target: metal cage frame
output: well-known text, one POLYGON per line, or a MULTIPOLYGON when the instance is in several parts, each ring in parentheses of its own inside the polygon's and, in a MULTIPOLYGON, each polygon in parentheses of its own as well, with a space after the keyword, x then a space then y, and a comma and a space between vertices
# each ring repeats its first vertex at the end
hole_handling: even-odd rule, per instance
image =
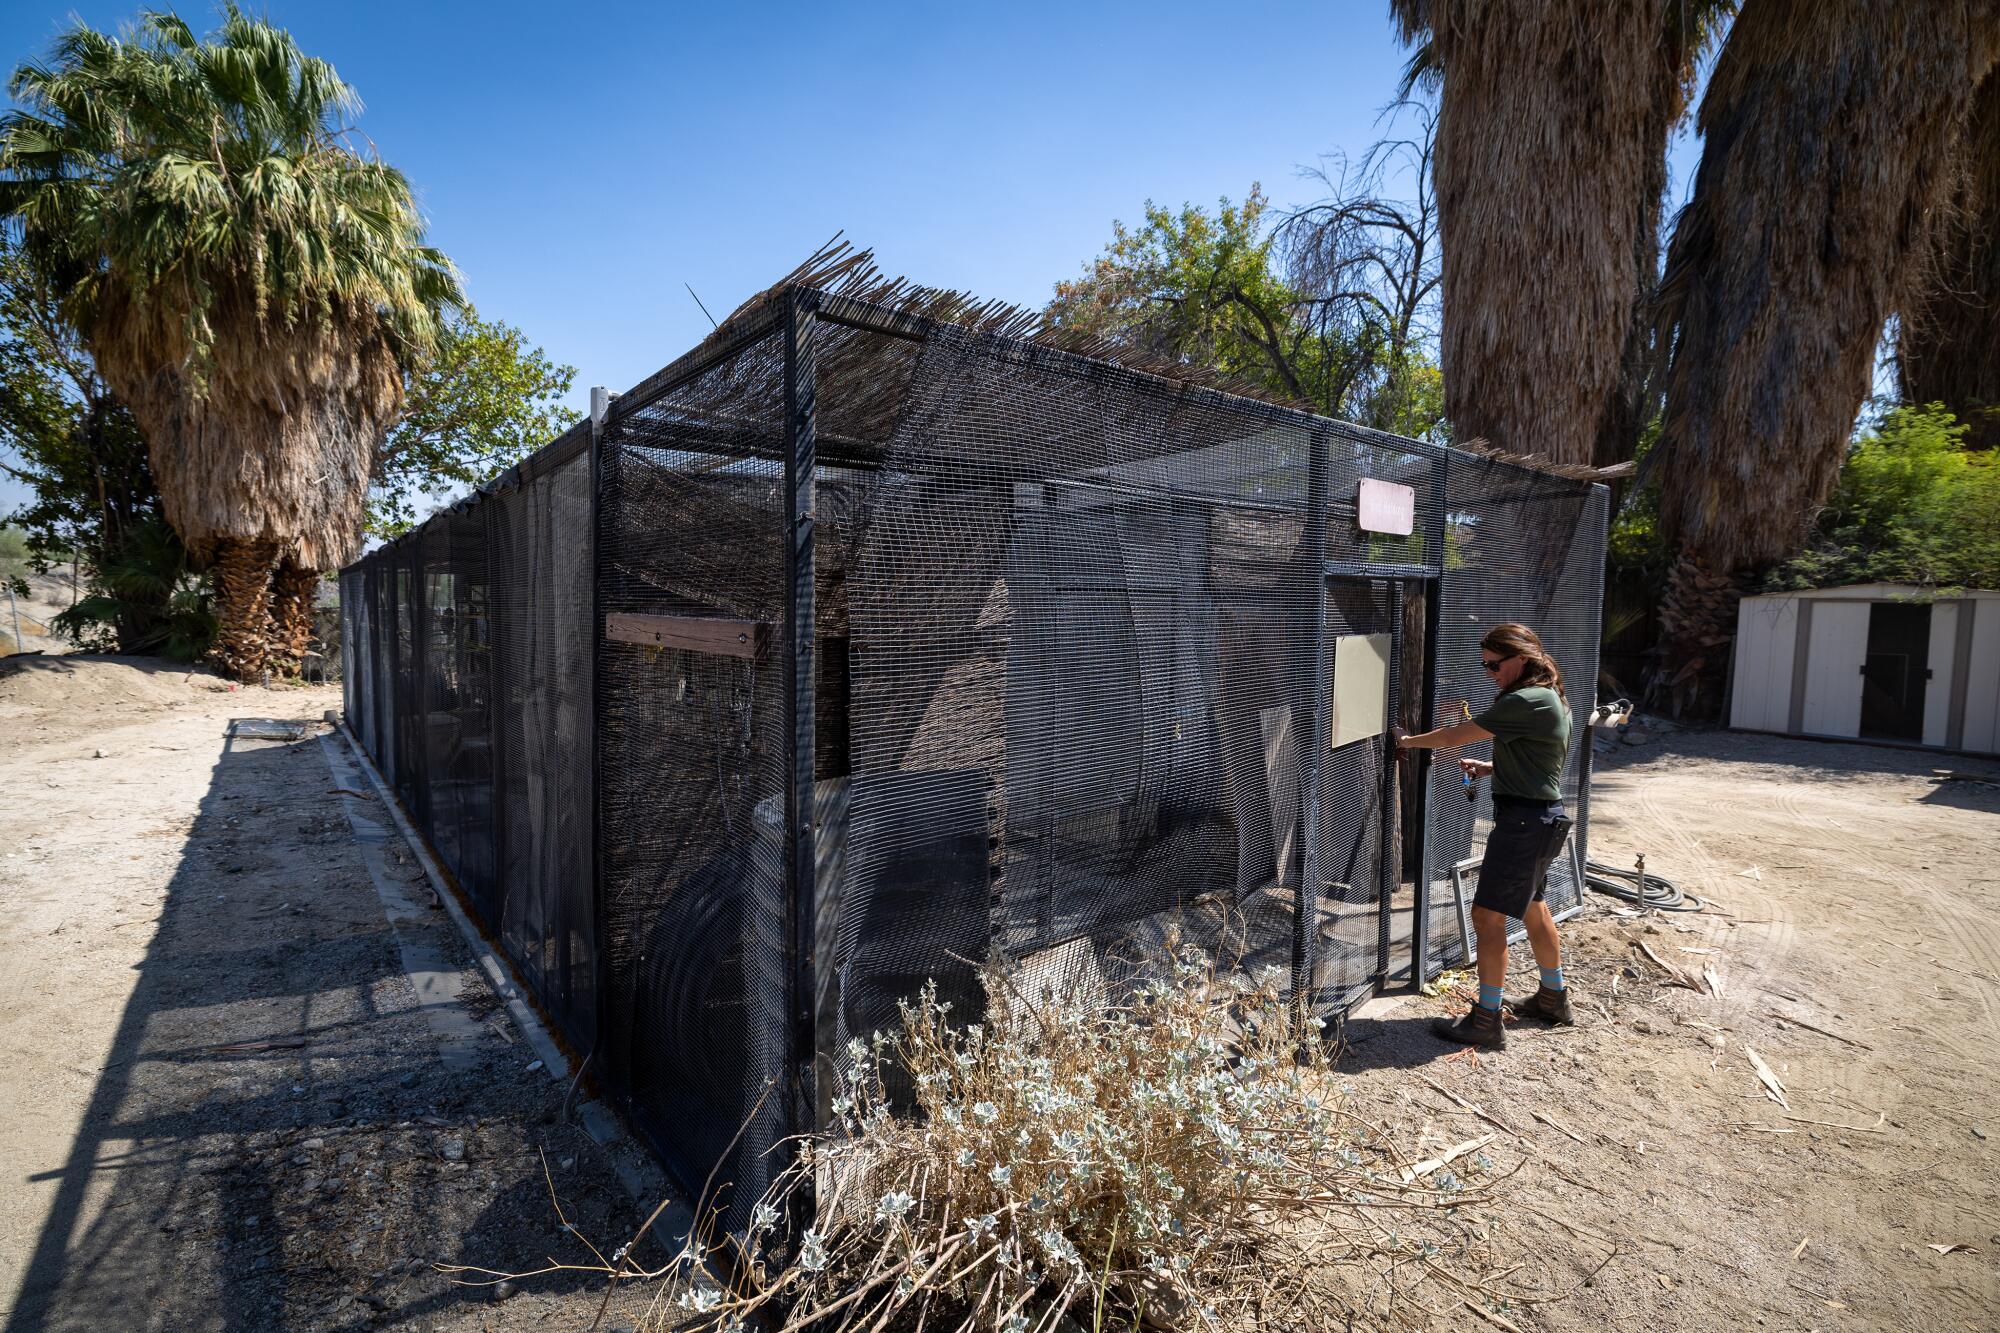
MULTIPOLYGON (((673 395, 776 340, 781 368, 781 430, 755 454, 782 500, 769 539, 781 553, 782 612, 775 648, 782 674, 774 772, 782 772, 782 869, 773 903, 782 921, 782 968, 762 973, 782 990, 760 1014, 781 1015, 782 1082, 759 1136, 778 1142, 825 1120, 824 1033, 816 1002, 832 965, 816 927, 823 853, 816 792, 820 480, 826 469, 883 467, 849 441, 822 436, 825 397, 846 387, 821 381, 828 338, 857 334, 926 346, 952 325, 831 290, 796 284, 776 289, 758 313, 621 395, 594 394, 590 418, 417 529, 377 548, 341 573, 346 705, 350 733, 437 848, 473 914, 490 929, 558 1030, 577 1050, 595 1052, 633 1019, 624 1010, 646 982, 616 975, 606 895, 625 834, 606 825, 609 790, 606 711, 623 682, 606 656, 612 556, 629 525, 607 511, 607 492, 616 488, 621 434, 673 395), (508 507, 545 505, 531 540, 569 577, 511 569, 499 553, 508 507), (588 490, 588 550, 564 554, 559 521, 579 485, 588 490), (524 857, 536 861, 532 911, 509 906, 524 857), (439 826, 440 816, 456 808, 484 810, 488 828, 439 826), (540 736, 541 717, 582 718, 585 735, 540 736), (481 781, 493 790, 467 805, 440 785, 481 781), (536 776, 524 797, 515 782, 540 762, 562 770, 536 776), (516 642, 538 645, 529 666, 506 660, 516 642), (432 706, 446 696, 461 716, 446 727, 432 706), (585 606, 576 604, 577 558, 590 580, 585 606), (486 836, 495 846, 473 858, 464 849, 486 836)), ((1530 505, 1555 514, 1537 578, 1546 604, 1562 593, 1575 713, 1589 713, 1609 499, 1605 488, 1424 441, 1409 440, 1195 384, 1164 383, 1143 371, 994 334, 980 345, 1110 398, 1144 391, 1242 425, 1293 432, 1308 448, 1297 548, 1315 573, 1309 618, 1309 686, 1292 701, 1299 735, 1295 808, 1296 837, 1288 959, 1291 992, 1336 1015, 1364 995, 1427 980, 1452 961, 1454 888, 1488 811, 1484 800, 1465 802, 1450 768, 1419 754, 1400 785, 1387 725, 1401 719, 1429 729, 1454 698, 1471 694, 1462 657, 1466 627, 1509 617, 1523 599, 1521 571, 1487 572, 1463 552, 1490 531, 1528 530, 1530 505), (1324 745, 1336 606, 1368 598, 1393 633, 1388 713, 1366 776, 1375 825, 1342 825, 1360 841, 1373 834, 1372 885, 1336 887, 1372 893, 1374 964, 1333 991, 1321 981, 1325 831, 1334 821, 1324 745), (1374 448, 1421 464, 1419 559, 1349 550, 1355 501, 1336 492, 1335 473, 1374 448), (1396 829, 1403 786, 1416 788, 1416 828, 1396 829), (1409 912, 1400 965, 1391 914, 1409 912), (1407 906, 1392 905, 1404 878, 1413 881, 1407 906)), ((683 1190, 699 1189, 708 1173, 678 1142, 687 1125, 654 1107, 633 1062, 612 1052, 591 1071, 653 1145, 683 1190)), ((1564 789, 1575 805, 1569 879, 1587 854, 1590 732, 1580 724, 1564 789)), ((1564 885, 1559 917, 1578 910, 1581 883, 1564 885)), ((725 1209, 735 1226, 750 1200, 737 1198, 725 1209)))

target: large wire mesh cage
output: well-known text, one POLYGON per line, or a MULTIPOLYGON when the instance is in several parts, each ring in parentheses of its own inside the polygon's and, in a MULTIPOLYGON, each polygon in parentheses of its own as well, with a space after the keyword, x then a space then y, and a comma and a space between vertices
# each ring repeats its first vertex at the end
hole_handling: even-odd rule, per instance
MULTIPOLYGON (((794 280, 747 304, 707 341, 475 495, 342 572, 347 724, 528 988, 690 1195, 709 1186, 728 1225, 740 1227, 797 1133, 827 1123, 835 1065, 848 1043, 896 1026, 898 1004, 929 984, 968 1022, 982 1012, 981 967, 1004 963, 1016 992, 1112 1001, 1187 943, 1332 1015, 1374 992, 1425 980, 1469 955, 1464 913, 1491 805, 1448 761, 1396 758, 1391 731, 1447 723, 1490 698, 1476 644, 1486 626, 1513 619, 1536 627, 1563 667, 1578 723, 1592 709, 1608 494, 1592 482, 1374 431, 1048 345, 971 311, 968 324, 794 280), (1407 525, 1362 522, 1363 482, 1407 505, 1407 525)), ((1588 734, 1579 726, 1564 782, 1579 845, 1551 874, 1551 906, 1574 910, 1588 814, 1588 734)))

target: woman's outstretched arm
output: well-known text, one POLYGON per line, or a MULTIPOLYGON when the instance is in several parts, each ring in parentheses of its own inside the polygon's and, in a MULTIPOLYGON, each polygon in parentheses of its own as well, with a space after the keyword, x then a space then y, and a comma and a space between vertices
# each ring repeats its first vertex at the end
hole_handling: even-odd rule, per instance
POLYGON ((1443 728, 1398 738, 1397 745, 1399 751, 1414 749, 1448 749, 1492 738, 1494 733, 1468 719, 1443 728))

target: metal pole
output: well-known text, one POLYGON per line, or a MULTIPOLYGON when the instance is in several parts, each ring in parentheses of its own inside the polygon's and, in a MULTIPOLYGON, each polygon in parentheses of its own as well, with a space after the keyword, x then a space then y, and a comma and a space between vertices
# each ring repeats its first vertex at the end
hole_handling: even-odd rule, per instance
POLYGON ((612 395, 605 386, 593 386, 590 391, 588 459, 591 595, 588 638, 590 699, 584 714, 588 719, 590 791, 589 861, 593 959, 593 1053, 604 1044, 610 988, 610 952, 607 946, 603 888, 602 765, 599 699, 601 688, 603 628, 603 440, 612 395))
MULTIPOLYGON (((1398 812, 1397 761, 1395 730, 1401 711, 1401 652, 1392 652, 1385 724, 1381 740, 1380 821, 1378 853, 1378 949, 1375 975, 1378 990, 1385 985, 1388 973, 1392 930, 1392 902, 1399 878, 1397 871, 1396 825, 1398 812)), ((1400 644, 1403 619, 1403 584, 1398 580, 1389 580, 1390 622, 1394 629, 1391 644, 1400 644)))
MULTIPOLYGON (((1588 724, 1584 729, 1583 746, 1579 756, 1577 801, 1573 816, 1573 831, 1580 865, 1588 861, 1590 787, 1593 773, 1595 732, 1588 724)), ((1590 620, 1591 665, 1592 673, 1585 697, 1591 704, 1591 715, 1595 714, 1597 668, 1601 662, 1602 638, 1603 586, 1600 578, 1590 620)), ((1594 487, 1587 514, 1582 521, 1595 524, 1592 549, 1602 553, 1607 542, 1609 518, 1609 488, 1599 485, 1594 487)), ((1575 887, 1580 903, 1586 890, 1579 876, 1575 887)), ((1730 668, 1734 671, 1733 653, 1730 668)))
MULTIPOLYGON (((1438 577, 1427 590, 1425 637, 1424 695, 1421 701, 1421 725, 1424 730, 1435 729, 1439 682, 1442 609, 1450 577, 1444 548, 1448 530, 1449 452, 1441 450, 1434 466, 1432 482, 1433 526, 1425 546, 1425 562, 1437 571, 1438 577)), ((1430 899, 1437 842, 1432 836, 1434 795, 1430 779, 1434 752, 1419 751, 1413 774, 1421 793, 1418 874, 1414 887, 1411 941, 1411 987, 1420 989, 1427 981, 1430 899)))
POLYGON ((1322 725, 1321 702, 1329 688, 1329 650, 1326 632, 1327 588, 1326 560, 1330 436, 1323 430, 1313 430, 1309 436, 1308 494, 1302 560, 1308 563, 1312 585, 1312 669, 1301 696, 1300 723, 1297 731, 1300 753, 1299 852, 1291 962, 1293 1003, 1302 1018, 1310 1015, 1315 1005, 1319 891, 1321 875, 1318 841, 1321 815, 1320 796, 1323 751, 1330 745, 1330 737, 1322 725))
MULTIPOLYGON (((784 472, 787 630, 784 639, 788 773, 785 796, 787 822, 784 911, 791 932, 785 1001, 789 1089, 786 1101, 788 1137, 816 1126, 815 1039, 813 1005, 816 828, 814 824, 815 694, 814 544, 816 511, 816 448, 815 429, 817 292, 794 290, 788 296, 784 332, 786 455, 784 472)), ((795 1196, 795 1225, 811 1219, 813 1203, 806 1190, 795 1196)))

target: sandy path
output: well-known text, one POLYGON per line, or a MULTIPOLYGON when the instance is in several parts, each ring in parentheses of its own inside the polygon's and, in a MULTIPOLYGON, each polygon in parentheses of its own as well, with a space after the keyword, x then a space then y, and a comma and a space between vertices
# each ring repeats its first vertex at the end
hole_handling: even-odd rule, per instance
MULTIPOLYGON (((84 662, 64 688, 72 706, 50 710, 31 688, 0 689, 0 847, 0 1142, 0 1319, 8 1333, 65 1329, 252 1330, 346 1328, 501 1329, 586 1326, 599 1298, 579 1280, 528 1282, 508 1300, 444 1283, 428 1266, 438 1258, 520 1269, 574 1250, 547 1203, 542 1151, 573 1216, 595 1236, 630 1228, 631 1206, 592 1143, 559 1114, 563 1091, 540 1072, 439 910, 430 942, 451 957, 471 1020, 449 1072, 440 1061, 438 1023, 420 1007, 316 738, 294 743, 224 739, 229 717, 314 717, 340 700, 333 689, 211 692, 206 680, 84 662)), ((426 896, 413 861, 403 871, 426 896)))

